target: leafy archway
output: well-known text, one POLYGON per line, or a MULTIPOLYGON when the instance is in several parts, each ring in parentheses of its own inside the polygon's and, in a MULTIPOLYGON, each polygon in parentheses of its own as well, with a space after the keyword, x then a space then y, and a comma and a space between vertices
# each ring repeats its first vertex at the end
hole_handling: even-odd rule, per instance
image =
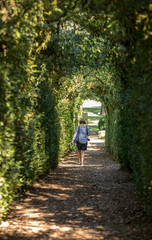
POLYGON ((0 21, 1 26, 0 55, 1 64, 0 69, 0 107, 1 111, 0 120, 1 133, 0 137, 1 157, 0 185, 1 189, 0 205, 3 213, 8 209, 9 204, 16 195, 26 187, 32 184, 40 175, 49 171, 57 166, 59 156, 66 154, 70 149, 70 142, 78 119, 79 109, 83 99, 90 95, 103 102, 107 113, 107 124, 106 145, 108 149, 121 164, 132 172, 140 192, 145 198, 147 203, 151 207, 152 191, 152 182, 151 129, 152 125, 151 92, 152 87, 151 78, 151 14, 152 6, 148 1, 113 1, 77 0, 73 1, 47 0, 30 1, 16 0, 6 0, 1 3, 0 21))

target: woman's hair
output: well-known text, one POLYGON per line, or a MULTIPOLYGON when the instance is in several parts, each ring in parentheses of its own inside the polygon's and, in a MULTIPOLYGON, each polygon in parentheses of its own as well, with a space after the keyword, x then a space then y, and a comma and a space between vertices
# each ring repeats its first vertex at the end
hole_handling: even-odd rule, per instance
POLYGON ((79 122, 81 123, 79 124, 86 124, 86 120, 83 118, 81 118, 79 122))

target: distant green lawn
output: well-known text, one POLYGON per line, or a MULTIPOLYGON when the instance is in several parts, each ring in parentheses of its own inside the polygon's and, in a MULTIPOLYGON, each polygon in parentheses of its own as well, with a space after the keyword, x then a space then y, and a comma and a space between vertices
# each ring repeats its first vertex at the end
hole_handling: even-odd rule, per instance
POLYGON ((83 108, 83 112, 87 113, 88 115, 86 121, 87 119, 87 124, 89 124, 89 128, 91 132, 92 131, 98 132, 99 130, 98 126, 98 122, 101 117, 100 115, 101 107, 92 107, 90 108, 83 108), (96 116, 88 116, 92 114, 96 116), (96 125, 94 125, 94 121, 96 121, 96 125))
POLYGON ((101 110, 101 107, 100 106, 98 107, 84 108, 83 109, 84 112, 90 112, 94 114, 99 115, 101 110))
POLYGON ((88 116, 89 120, 99 120, 101 117, 102 116, 88 116))
POLYGON ((97 132, 97 134, 99 130, 98 126, 93 125, 89 125, 89 128, 90 132, 97 132))

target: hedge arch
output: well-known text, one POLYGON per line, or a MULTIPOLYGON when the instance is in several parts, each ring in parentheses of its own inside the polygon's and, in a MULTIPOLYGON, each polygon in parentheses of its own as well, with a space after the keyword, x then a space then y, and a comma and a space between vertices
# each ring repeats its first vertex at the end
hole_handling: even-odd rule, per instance
POLYGON ((1 3, 0 18, 1 29, 0 52, 0 109, 1 113, 0 120, 1 133, 0 138, 0 184, 1 192, 0 199, 1 217, 6 213, 12 200, 19 195, 41 175, 57 167, 59 157, 71 151, 70 143, 78 118, 82 100, 89 96, 102 102, 107 112, 106 146, 116 160, 131 171, 140 193, 144 198, 150 213, 152 209, 152 138, 151 134, 152 124, 151 93, 152 86, 151 79, 151 16, 152 6, 148 0, 142 1, 129 0, 125 1, 101 1, 89 0, 83 1, 77 0, 73 1, 47 0, 30 1, 16 0, 6 0, 1 3))

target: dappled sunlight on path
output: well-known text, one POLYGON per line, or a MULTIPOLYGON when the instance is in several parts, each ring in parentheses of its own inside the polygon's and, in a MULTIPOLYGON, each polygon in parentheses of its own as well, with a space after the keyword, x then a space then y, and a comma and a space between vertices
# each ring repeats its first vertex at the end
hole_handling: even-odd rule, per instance
POLYGON ((99 239, 120 240, 134 240, 132 239, 150 240, 150 231, 151 223, 144 213, 144 209, 137 199, 135 186, 130 181, 130 174, 121 170, 119 165, 111 160, 109 155, 105 150, 104 141, 98 138, 94 135, 89 143, 86 153, 85 163, 84 167, 77 164, 77 154, 75 150, 67 157, 61 160, 58 168, 54 173, 50 173, 38 182, 34 184, 33 188, 18 203, 14 203, 8 220, 1 224, 0 239, 14 239, 18 240, 27 239, 31 240, 48 239, 56 239, 81 240, 85 239, 94 240, 99 239))

